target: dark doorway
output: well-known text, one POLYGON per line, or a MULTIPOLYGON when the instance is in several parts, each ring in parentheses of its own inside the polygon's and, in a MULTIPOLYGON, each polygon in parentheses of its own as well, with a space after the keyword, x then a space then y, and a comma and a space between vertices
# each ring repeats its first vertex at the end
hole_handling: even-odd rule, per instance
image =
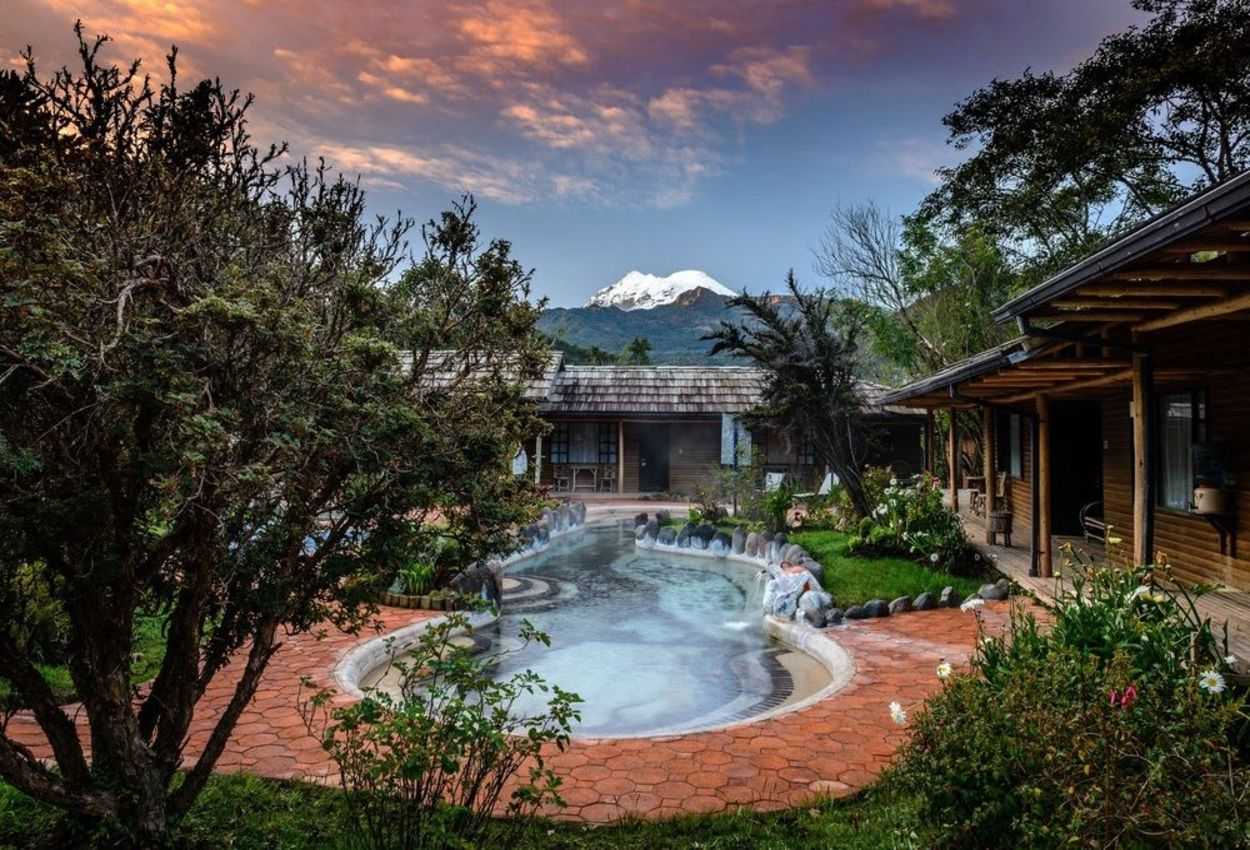
POLYGON ((639 427, 639 491, 648 493, 667 492, 669 485, 669 455, 670 451, 669 430, 667 424, 646 424, 639 427))
POLYGON ((1081 535, 1082 530, 1079 518, 1082 508, 1089 503, 1101 501, 1103 497, 1102 462, 1102 416, 1100 403, 1095 401, 1075 401, 1071 402, 1052 402, 1050 409, 1051 425, 1051 485, 1052 531, 1058 535, 1081 535))

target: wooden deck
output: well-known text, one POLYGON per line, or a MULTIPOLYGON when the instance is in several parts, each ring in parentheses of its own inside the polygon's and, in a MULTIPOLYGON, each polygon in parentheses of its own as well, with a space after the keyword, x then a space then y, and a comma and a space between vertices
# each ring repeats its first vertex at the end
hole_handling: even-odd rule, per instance
MULTIPOLYGON (((1051 602, 1063 591, 1065 579, 1059 566, 1061 558, 1056 557, 1056 568, 1060 575, 1054 578, 1040 578, 1029 575, 1030 559, 1029 540, 1015 541, 1012 548, 985 543, 985 520, 971 514, 966 507, 968 500, 961 489, 961 517, 970 540, 997 570, 1040 599, 1051 602)), ((1202 615, 1210 618, 1218 633, 1223 625, 1227 624, 1230 651, 1240 660, 1238 669, 1245 670, 1250 662, 1250 593, 1222 588, 1199 599, 1197 607, 1202 615)), ((1105 554, 1102 545, 1088 543, 1079 538, 1057 536, 1053 538, 1057 557, 1062 544, 1070 543, 1098 561, 1105 554)))

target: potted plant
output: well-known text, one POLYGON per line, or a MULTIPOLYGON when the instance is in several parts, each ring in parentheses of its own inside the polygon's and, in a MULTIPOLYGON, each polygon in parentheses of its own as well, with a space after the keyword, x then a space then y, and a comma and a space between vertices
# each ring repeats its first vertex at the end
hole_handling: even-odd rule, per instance
POLYGON ((1194 513, 1206 515, 1230 515, 1234 512, 1233 497, 1233 484, 1224 447, 1218 443, 1204 443, 1194 445, 1192 458, 1195 484, 1192 500, 1194 513))

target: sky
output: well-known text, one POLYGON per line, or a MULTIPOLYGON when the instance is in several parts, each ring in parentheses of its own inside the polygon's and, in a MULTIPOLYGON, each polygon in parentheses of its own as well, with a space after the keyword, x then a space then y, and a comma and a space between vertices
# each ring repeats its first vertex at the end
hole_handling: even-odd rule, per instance
POLYGON ((789 268, 816 284, 811 258, 835 205, 872 200, 896 214, 908 213, 935 186, 934 168, 959 161, 940 122, 953 105, 992 78, 1017 76, 1024 68, 1065 70, 1089 54, 1101 38, 1140 19, 1125 0, 506 0, 410 0, 406 2, 303 0, 5 0, 0 22, 0 61, 24 68, 18 52, 29 43, 44 72, 73 58, 73 20, 114 39, 107 54, 118 61, 139 58, 158 77, 170 44, 178 44, 180 80, 219 76, 227 86, 256 94, 250 124, 257 141, 286 140, 293 156, 319 156, 367 186, 373 211, 428 220, 466 191, 476 196, 484 236, 509 240, 519 261, 534 269, 534 291, 555 306, 576 306, 632 269, 655 274, 696 267, 736 290, 777 289, 789 268))

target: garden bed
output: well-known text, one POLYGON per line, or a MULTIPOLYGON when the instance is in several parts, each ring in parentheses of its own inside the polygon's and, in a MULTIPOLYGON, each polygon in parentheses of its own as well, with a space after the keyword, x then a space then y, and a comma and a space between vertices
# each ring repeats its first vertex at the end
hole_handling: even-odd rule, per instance
POLYGON ((794 532, 789 539, 802 546, 824 567, 822 584, 840 606, 860 604, 872 599, 892 599, 903 596, 913 597, 926 592, 937 595, 947 586, 954 587, 963 598, 976 593, 984 581, 984 577, 966 577, 931 568, 917 561, 899 557, 865 557, 848 554, 849 534, 830 530, 794 532))

